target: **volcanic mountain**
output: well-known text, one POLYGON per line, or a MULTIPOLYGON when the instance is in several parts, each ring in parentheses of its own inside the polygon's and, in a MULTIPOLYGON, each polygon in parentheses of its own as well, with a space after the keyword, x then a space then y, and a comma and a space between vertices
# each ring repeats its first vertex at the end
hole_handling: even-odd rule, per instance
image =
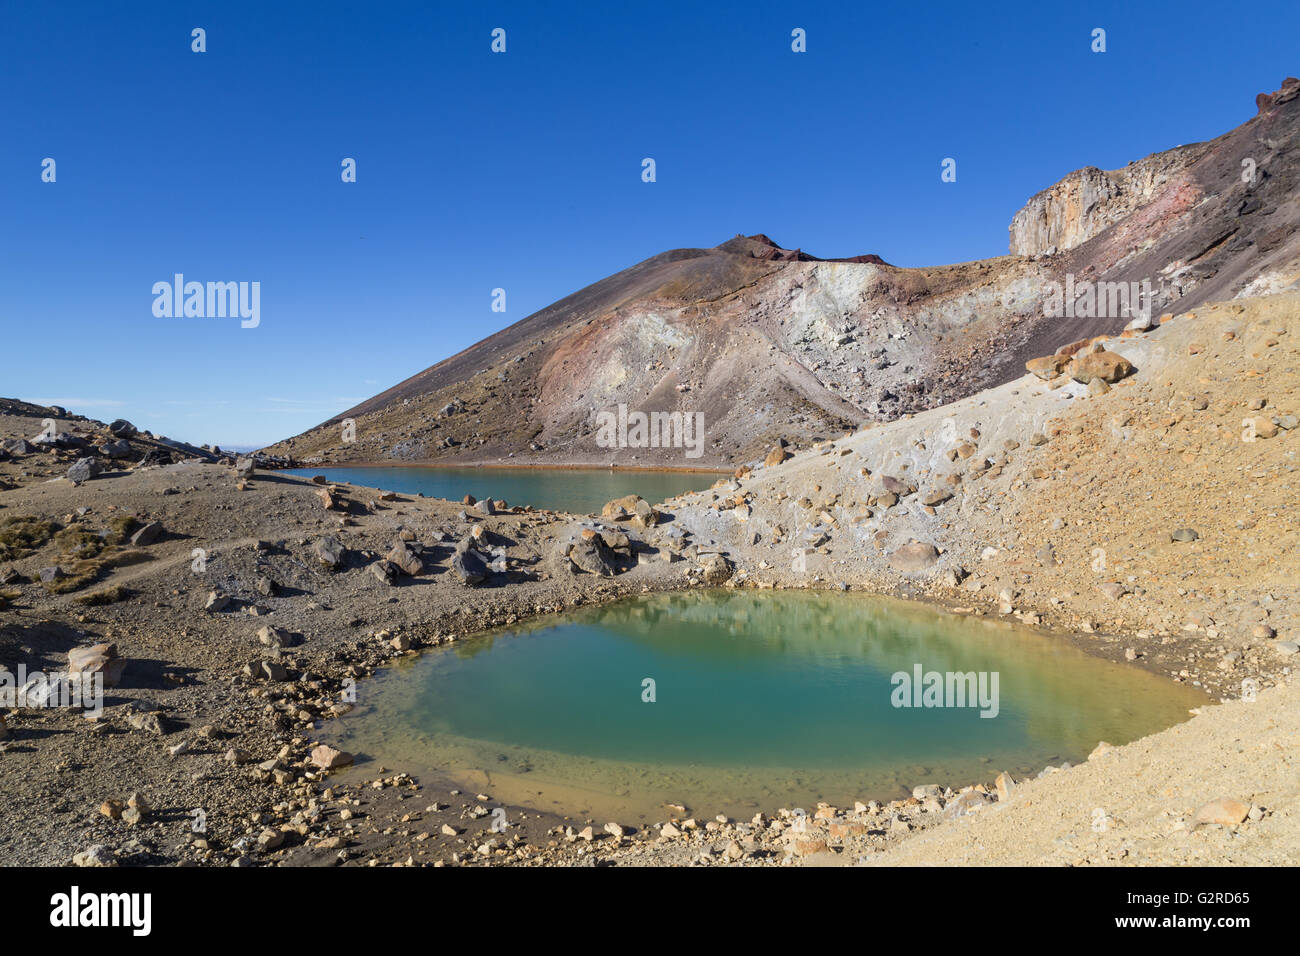
POLYGON ((1149 290, 1151 312, 1184 312, 1205 301, 1295 289, 1300 276, 1300 81, 1289 77, 1277 92, 1256 97, 1257 115, 1215 140, 1159 152, 1113 172, 1083 167, 1035 196, 1012 218, 1008 256, 954 265, 900 269, 873 255, 828 260, 782 247, 764 235, 734 238, 714 247, 669 250, 582 289, 294 438, 265 450, 306 463, 397 462, 722 466, 754 459, 781 438, 796 446, 948 402, 1024 374, 1024 362, 1085 337, 1116 333, 1133 317, 1085 303, 1079 291, 1104 282, 1149 290), (599 439, 598 416, 622 405, 633 411, 702 415, 704 454, 687 460, 682 448, 606 447, 599 439), (1081 300, 1063 315, 1049 306, 1053 290, 1068 289, 1081 300))

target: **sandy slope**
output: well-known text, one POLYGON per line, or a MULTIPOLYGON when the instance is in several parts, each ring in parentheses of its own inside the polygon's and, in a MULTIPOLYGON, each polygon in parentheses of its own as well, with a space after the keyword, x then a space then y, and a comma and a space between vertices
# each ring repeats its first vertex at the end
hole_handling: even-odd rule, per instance
POLYGON ((1235 701, 1212 707, 1188 722, 1095 757, 1086 763, 1018 786, 1010 800, 919 835, 869 860, 872 865, 1232 865, 1271 866, 1300 864, 1300 687, 1292 681, 1260 694, 1255 702, 1235 701), (1238 826, 1196 825, 1194 817, 1199 808, 1224 796, 1259 810, 1260 818, 1238 826))

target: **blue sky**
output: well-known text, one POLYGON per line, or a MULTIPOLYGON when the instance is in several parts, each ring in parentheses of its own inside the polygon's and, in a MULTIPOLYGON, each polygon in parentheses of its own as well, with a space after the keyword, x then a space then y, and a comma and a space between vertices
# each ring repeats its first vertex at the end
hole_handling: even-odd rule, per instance
POLYGON ((0 395, 57 403, 104 420, 122 416, 159 433, 191 441, 259 445, 296 433, 589 283, 669 248, 710 245, 755 231, 824 257, 874 252, 899 266, 935 264, 1005 254, 1009 219, 1030 195, 1083 164, 1114 168, 1157 150, 1216 136, 1254 115, 1253 97, 1299 71, 1300 4, 1265 1, 1240 10, 1206 2, 950 4, 636 3, 33 3, 7 1, 0 14, 0 395), (154 317, 152 286, 178 272, 189 280, 261 282, 261 325, 245 330, 237 319, 154 317), (340 181, 342 158, 356 158, 357 183, 340 181), (957 159, 957 182, 940 182, 943 158, 957 159), (192 28, 206 29, 207 53, 191 52, 192 28), (642 158, 656 159, 657 183, 641 182, 642 158), (507 52, 491 53, 491 30, 506 29, 507 52), (1106 29, 1107 52, 1090 52, 1093 28, 1106 29), (806 30, 807 53, 791 52, 793 28, 806 30), (56 183, 41 182, 43 158, 56 159, 56 183), (492 289, 505 288, 507 312, 492 312, 492 289))

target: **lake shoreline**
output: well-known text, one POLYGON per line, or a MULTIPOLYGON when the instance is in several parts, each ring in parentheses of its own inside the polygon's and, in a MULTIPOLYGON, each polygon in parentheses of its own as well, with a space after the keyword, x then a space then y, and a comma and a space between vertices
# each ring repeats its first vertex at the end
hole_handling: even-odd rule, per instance
POLYGON ((640 826, 658 825, 666 807, 680 800, 710 817, 719 811, 744 818, 782 806, 814 806, 822 796, 837 802, 905 800, 916 786, 978 782, 990 765, 1023 777, 1040 771, 1055 755, 1078 763, 1103 739, 1122 744, 1184 720, 1188 709, 1209 702, 1204 694, 1149 672, 1104 660, 1014 622, 952 614, 939 606, 860 591, 785 589, 766 596, 752 589, 661 590, 575 611, 553 621, 522 619, 514 625, 466 636, 463 655, 450 646, 430 648, 376 674, 367 708, 333 743, 427 778, 432 771, 456 779, 490 771, 499 799, 557 805, 640 826), (912 646, 920 644, 931 668, 1000 673, 992 717, 1005 710, 1007 721, 973 719, 974 699, 922 715, 894 703, 888 675, 913 666, 912 646), (654 673, 655 686, 668 690, 669 709, 647 708, 643 685, 624 680, 628 673, 654 673), (778 715, 758 712, 733 720, 727 693, 742 712, 746 701, 782 696, 789 705, 778 715), (657 735, 642 740, 637 731, 651 711, 657 735), (582 790, 584 803, 567 803, 557 794, 582 790), (584 693, 563 688, 578 673, 584 693), (1118 698, 1134 702, 1118 713, 1109 702, 1118 698), (511 694, 493 697, 501 681, 511 694), (718 690, 700 695, 700 681, 718 690))
POLYGON ((686 474, 715 474, 721 476, 731 476, 735 470, 730 468, 640 465, 636 466, 602 463, 515 463, 460 461, 412 461, 315 463, 311 465, 297 464, 266 470, 289 471, 301 471, 359 468, 439 468, 473 470, 486 469, 532 471, 589 471, 669 473, 686 474))
POLYGON ((280 473, 358 487, 381 487, 385 490, 467 504, 488 499, 496 503, 495 508, 515 506, 573 514, 599 514, 609 502, 635 496, 656 502, 708 489, 727 476, 706 472, 661 469, 533 468, 515 466, 451 467, 408 464, 404 466, 332 466, 285 469, 280 473))

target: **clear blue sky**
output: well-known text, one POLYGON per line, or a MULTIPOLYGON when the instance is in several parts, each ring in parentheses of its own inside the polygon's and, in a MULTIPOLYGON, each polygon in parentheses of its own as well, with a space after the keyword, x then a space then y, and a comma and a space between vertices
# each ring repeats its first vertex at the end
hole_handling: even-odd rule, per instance
POLYGON ((1114 168, 1154 151, 1218 135, 1254 115, 1253 96, 1300 72, 1300 3, 1139 3, 543 3, 7 2, 0 7, 0 395, 58 403, 101 419, 123 416, 167 436, 198 442, 261 445, 303 430, 580 287, 668 248, 710 245, 755 231, 824 257, 874 252, 901 266, 941 263, 1005 254, 1009 218, 1030 195, 1083 164, 1114 168), (244 330, 236 319, 154 318, 152 286, 178 272, 195 281, 260 281, 261 326, 244 330), (507 29, 507 53, 490 52, 490 30, 507 29), (342 158, 357 159, 358 182, 340 182, 342 158), (1092 28, 1107 29, 1107 53, 1090 52, 1092 28), (207 53, 190 52, 193 27, 207 30, 207 53), (940 182, 943 158, 957 159, 957 183, 940 182), (807 53, 790 51, 792 28, 807 30, 807 53), (641 182, 641 159, 657 160, 657 183, 641 182), (490 311, 493 288, 507 289, 507 313, 490 311), (57 182, 41 182, 43 158, 57 160, 57 182))

